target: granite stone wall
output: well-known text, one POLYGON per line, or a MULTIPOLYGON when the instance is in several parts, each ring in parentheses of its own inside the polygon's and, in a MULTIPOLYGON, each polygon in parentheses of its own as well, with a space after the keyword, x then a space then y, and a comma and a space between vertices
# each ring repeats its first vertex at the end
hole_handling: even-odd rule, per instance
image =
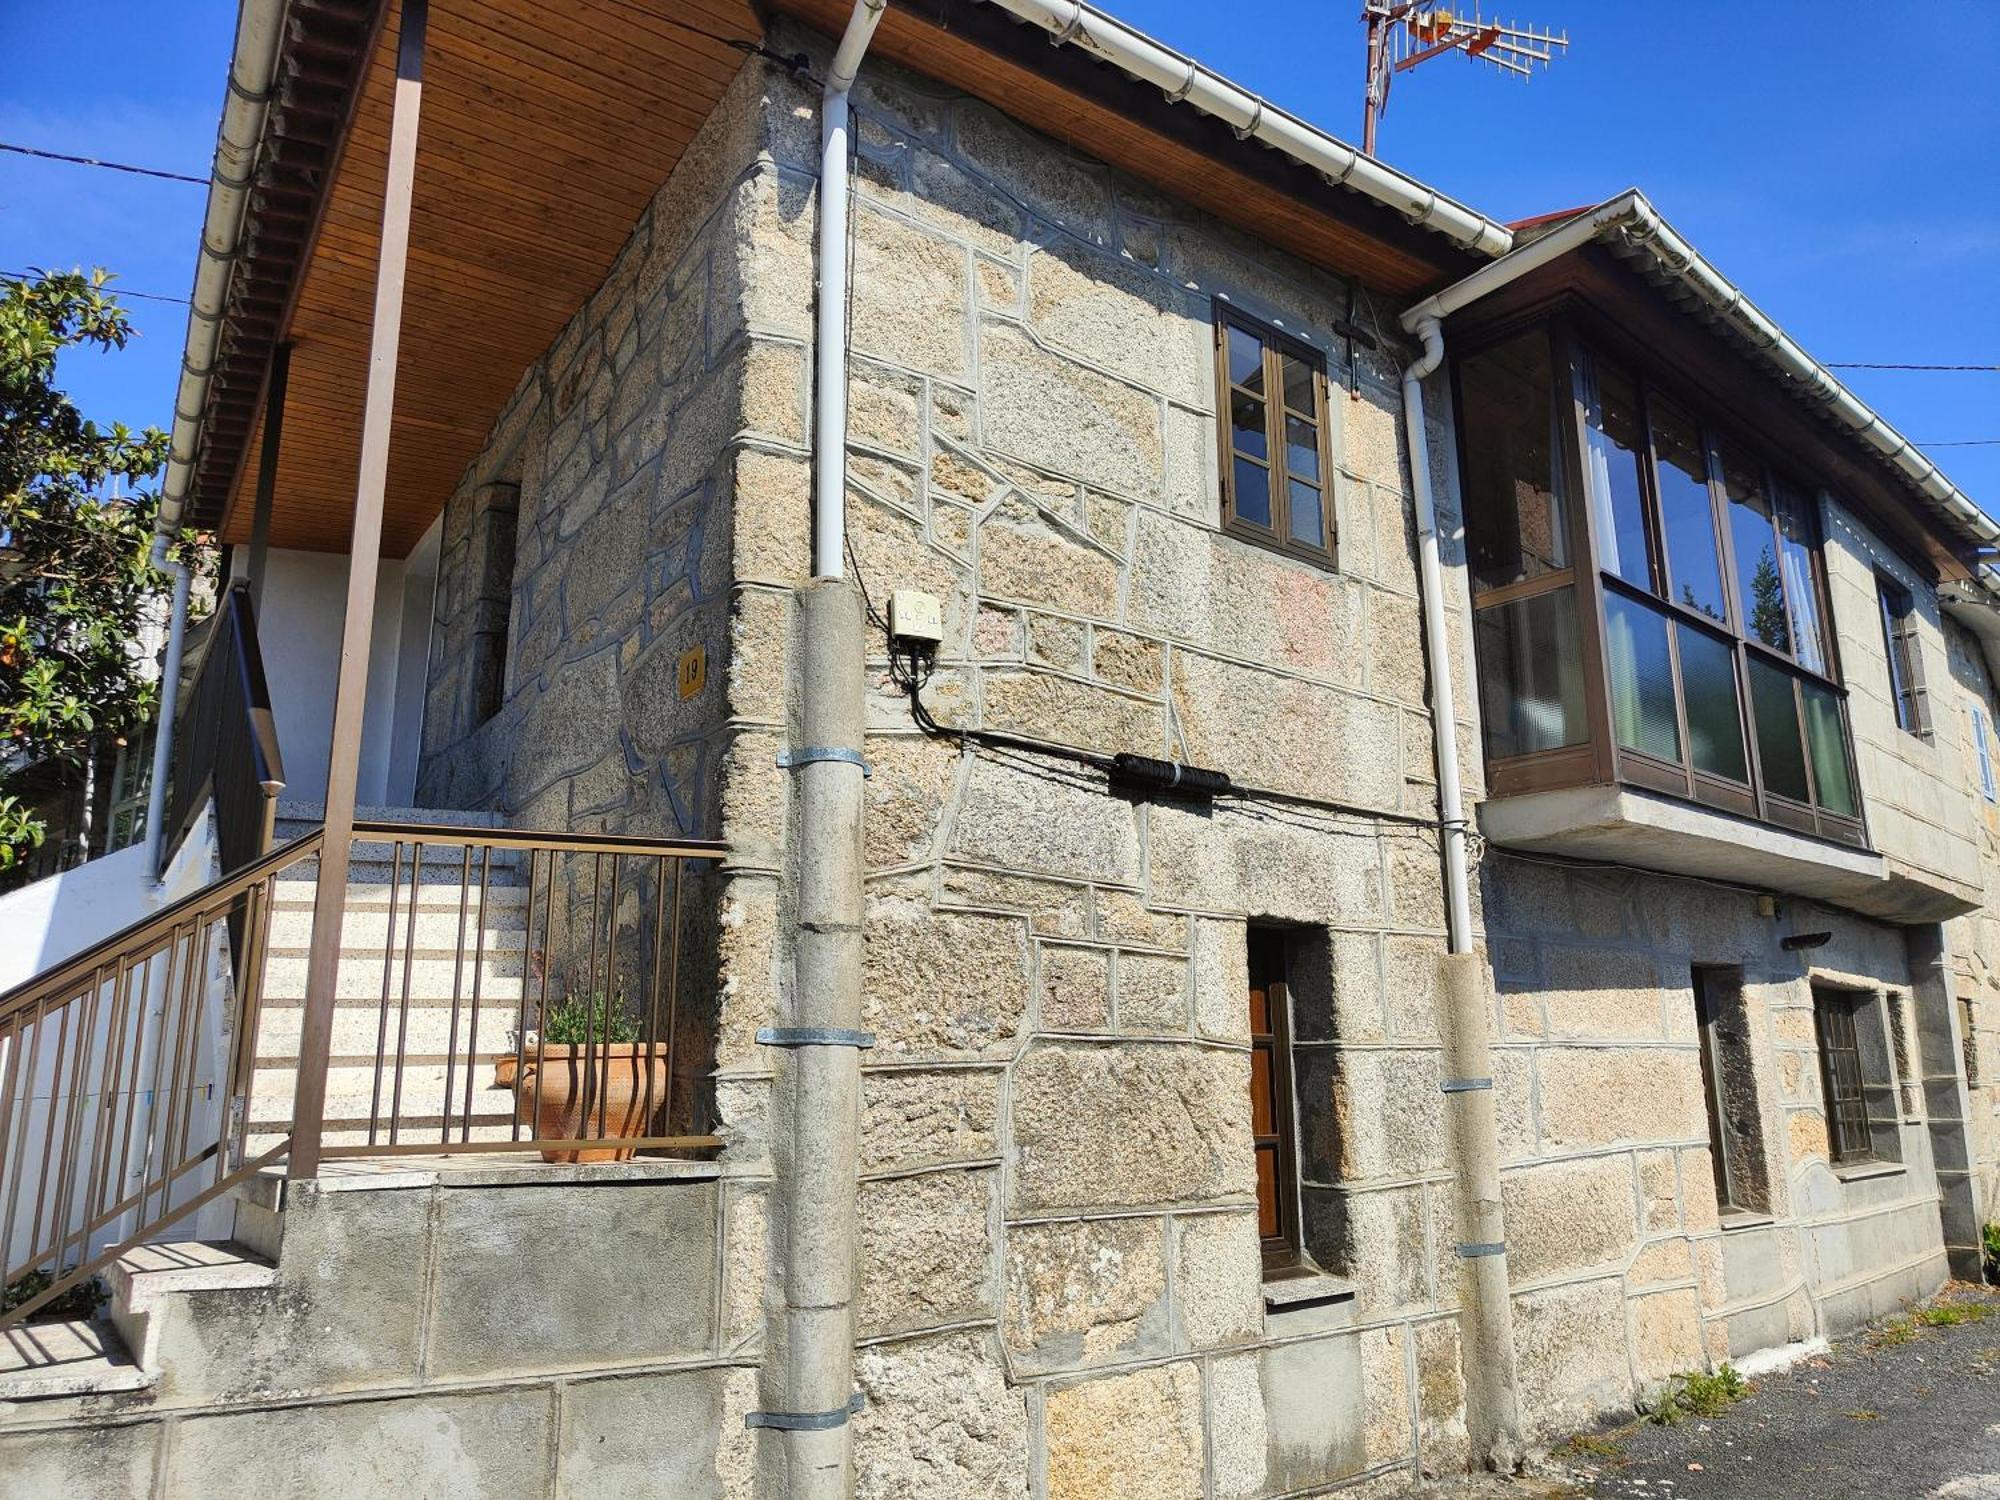
POLYGON ((1947 736, 1958 773, 1972 791, 1969 827, 1979 849, 1981 906, 1947 925, 1969 1108, 1967 1145, 1975 1180, 1975 1204, 1983 1222, 2000 1222, 2000 803, 1984 797, 1973 714, 1983 714, 1989 761, 2000 776, 2000 729, 1994 715, 2000 704, 1991 669, 1990 648, 1964 627, 1948 622, 1945 631, 1951 680, 1950 691, 1934 694, 1942 731, 1947 736))
MULTIPOLYGON (((1102 753, 1126 749, 1225 769, 1244 787, 1330 799, 1343 811, 1245 795, 1202 807, 1113 796, 1099 773, 1043 755, 976 749, 920 730, 876 629, 870 666, 864 1074, 856 1465, 862 1496, 1272 1496, 1460 1468, 1467 1460, 1435 966, 1444 941, 1435 784, 1394 319, 1366 288, 1294 261, 970 100, 872 63, 858 86, 847 541, 873 611, 898 587, 939 597, 947 635, 924 699, 936 719, 1102 753), (1238 541, 1220 529, 1212 328, 1222 299, 1325 352, 1339 565, 1327 570, 1238 541), (1248 924, 1284 924, 1297 936, 1293 1019, 1304 1241, 1322 1270, 1303 1290, 1262 1279, 1249 1140, 1248 924), (1331 333, 1349 320, 1382 334, 1373 350, 1331 333)), ((771 1069, 755 1030, 789 1020, 790 793, 776 759, 793 741, 797 689, 794 591, 806 580, 816 91, 753 61, 638 230, 610 280, 533 372, 452 504, 424 776, 429 797, 556 826, 716 834, 733 850, 706 889, 702 955, 714 989, 713 1104, 734 1186, 722 1262, 743 1297, 777 1298, 768 1193, 771 1069), (519 510, 504 707, 479 726, 467 646, 481 627, 479 516, 510 500, 519 510), (680 699, 672 666, 690 642, 708 645, 707 693, 680 699)), ((1920 1089, 1905 1108, 1902 1171, 1862 1178, 1828 1168, 1807 971, 1749 892, 1485 855, 1474 895, 1489 960, 1522 1389, 1537 1433, 1628 1403, 1669 1375, 1838 1326, 1936 1283, 1943 1265, 1920 1089), (1770 1214, 1724 1229, 1716 1210, 1690 988, 1691 963, 1739 965, 1770 1214)), ((1835 933, 1812 972, 1876 990, 1916 1044, 1902 931, 1832 911, 1786 910, 1835 933)), ((1447 541, 1450 634, 1469 807, 1481 789, 1459 557, 1447 541)), ((1458 530, 1447 389, 1431 386, 1433 477, 1448 538, 1458 530)), ((1897 856, 1959 880, 1973 865, 1901 824, 1897 856)), ((825 61, 824 40, 783 26, 773 47, 825 61)), ((1835 601, 1846 659, 1853 599, 1835 601)))

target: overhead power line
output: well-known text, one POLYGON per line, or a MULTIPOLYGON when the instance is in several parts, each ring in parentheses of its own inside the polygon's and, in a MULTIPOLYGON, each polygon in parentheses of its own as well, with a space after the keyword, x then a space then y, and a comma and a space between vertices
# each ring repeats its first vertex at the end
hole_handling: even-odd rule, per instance
MULTIPOLYGON (((114 297, 126 297, 187 306, 188 298, 125 289, 115 286, 107 286, 106 290, 114 297)), ((0 279, 17 280, 31 280, 41 272, 11 271, 0 271, 0 279)))
POLYGON ((207 187, 207 178, 106 160, 39 149, 0 141, 0 150, 41 159, 112 170, 138 175, 207 187))
POLYGON ((1929 448, 1942 447, 1979 446, 2000 446, 2000 438, 1993 439, 1967 440, 1953 440, 1933 442, 1919 442, 1916 446, 1929 448))
POLYGON ((1828 368, 1903 371, 1975 372, 2000 373, 2000 364, 1939 364, 1903 363, 1836 362, 1824 362, 1828 368))

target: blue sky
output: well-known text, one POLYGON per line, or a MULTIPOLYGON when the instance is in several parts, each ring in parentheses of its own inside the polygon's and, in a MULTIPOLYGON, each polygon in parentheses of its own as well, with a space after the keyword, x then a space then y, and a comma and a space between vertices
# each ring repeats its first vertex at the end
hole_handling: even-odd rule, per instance
MULTIPOLYGON (((1451 57, 1398 79, 1380 141, 1383 158, 1502 220, 1597 201, 1635 183, 1732 278, 1822 360, 2000 363, 2000 28, 1995 0, 1671 0, 1511 0, 1508 14, 1570 30, 1570 53, 1526 86, 1451 57)), ((206 175, 234 26, 234 0, 76 0, 64 7, 0 0, 12 55, 59 58, 110 39, 121 68, 96 67, 63 88, 24 87, 24 69, 0 76, 0 140, 206 175)), ((203 200, 200 188, 0 154, 0 266, 107 264, 129 289, 183 296, 190 284, 203 200)), ((1361 36, 1355 0, 1107 0, 1115 13, 1345 138, 1358 137, 1361 36)), ((167 424, 185 318, 181 306, 132 301, 140 338, 124 355, 73 359, 63 374, 90 416, 167 424)), ((2000 438, 2000 374, 1847 373, 1853 387, 1908 435, 1924 442, 2000 438)), ((1934 448, 1936 461, 1990 511, 2000 514, 2000 446, 1934 448)))

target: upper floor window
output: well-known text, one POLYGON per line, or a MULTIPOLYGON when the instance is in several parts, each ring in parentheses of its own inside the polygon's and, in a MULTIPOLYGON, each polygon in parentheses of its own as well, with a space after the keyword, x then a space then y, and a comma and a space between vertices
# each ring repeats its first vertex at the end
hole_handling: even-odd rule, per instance
POLYGON ((1457 368, 1468 543, 1489 777, 1496 795, 1616 779, 1857 844, 1863 837, 1842 689, 1836 675, 1814 493, 1644 371, 1603 355, 1559 322, 1470 353, 1457 368))
POLYGON ((1316 350, 1218 303, 1217 342, 1223 508, 1226 528, 1248 538, 1331 567, 1334 560, 1334 515, 1330 497, 1327 433, 1329 411, 1324 357, 1316 350))
POLYGON ((1924 735, 1928 731, 1924 689, 1913 599, 1909 590, 1890 577, 1877 572, 1876 582, 1891 695, 1898 727, 1913 734, 1924 735))
POLYGON ((2000 801, 2000 788, 1996 788, 1996 781, 1990 733, 1985 713, 1980 707, 1973 707, 1970 711, 1982 795, 1989 802, 2000 801))

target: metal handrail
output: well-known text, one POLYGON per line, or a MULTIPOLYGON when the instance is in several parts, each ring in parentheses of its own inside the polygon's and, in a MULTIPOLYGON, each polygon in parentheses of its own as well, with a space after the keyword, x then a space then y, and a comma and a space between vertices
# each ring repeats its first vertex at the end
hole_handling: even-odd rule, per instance
MULTIPOLYGON (((238 582, 226 591, 218 606, 185 710, 177 715, 161 852, 162 868, 187 835, 207 798, 215 801, 218 855, 225 875, 258 857, 271 846, 277 799, 286 782, 248 584, 238 582)), ((163 691, 177 690, 178 684, 163 684, 163 691)))
POLYGON ((76 987, 93 972, 115 962, 120 955, 142 950, 205 913, 230 905, 254 886, 298 860, 317 851, 324 831, 316 828, 266 853, 262 858, 113 933, 47 971, 0 993, 0 1028, 8 1024, 39 1001, 76 987))
MULTIPOLYGON (((0 995, 0 1285, 39 1268, 55 1279, 39 1296, 0 1316, 4 1330, 121 1255, 213 1202, 254 1168, 313 1148, 323 1157, 539 1151, 552 1160, 621 1159, 636 1150, 713 1151, 721 1140, 697 1129, 707 1107, 694 1086, 710 1059, 712 1009, 680 1004, 684 871, 729 852, 722 842, 367 821, 355 823, 354 842, 388 846, 387 900, 352 906, 365 931, 387 913, 379 944, 380 984, 356 990, 351 969, 333 993, 273 1000, 266 994, 274 911, 299 897, 278 881, 297 866, 315 867, 326 836, 317 828, 0 995), (259 1036, 273 1007, 304 1009, 297 1056, 265 1056, 259 1036), (300 1117, 298 1079, 348 1069, 343 1106, 300 1117), (359 1057, 306 1043, 308 1032, 325 1038, 342 1012, 374 1039, 359 1057), (566 1047, 548 1041, 546 1018, 564 1004, 583 1017, 581 1041, 566 1047), (450 974, 450 993, 413 994, 412 973, 450 974), (504 1108, 475 1099, 479 1089, 514 1091, 504 1108), (291 1073, 291 1099, 255 1081, 291 1073)), ((342 964, 376 964, 348 938, 342 964)))

